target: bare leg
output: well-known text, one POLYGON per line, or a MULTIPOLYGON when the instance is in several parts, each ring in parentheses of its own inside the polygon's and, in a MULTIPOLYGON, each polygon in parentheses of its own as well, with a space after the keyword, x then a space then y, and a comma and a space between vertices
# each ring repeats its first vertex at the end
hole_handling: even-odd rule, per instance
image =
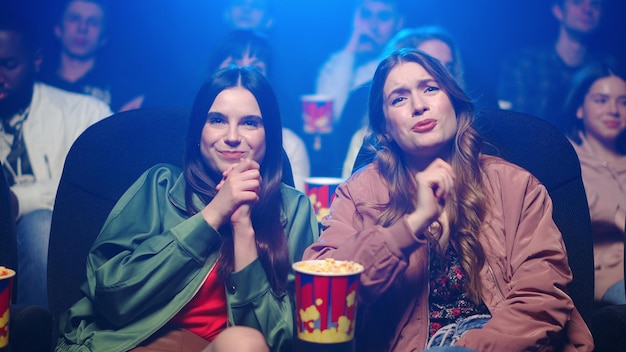
POLYGON ((230 327, 221 332, 203 352, 269 352, 269 348, 266 343, 264 336, 257 330, 252 328, 240 326, 236 326, 234 327, 230 327))

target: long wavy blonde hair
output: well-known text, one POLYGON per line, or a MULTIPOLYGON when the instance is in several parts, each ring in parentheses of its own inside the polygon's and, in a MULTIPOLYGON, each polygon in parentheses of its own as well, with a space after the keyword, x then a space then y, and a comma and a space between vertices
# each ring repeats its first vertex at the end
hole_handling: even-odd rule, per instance
MULTIPOLYGON (((403 215, 414 211, 417 191, 414 176, 406 163, 407 154, 403 152, 395 141, 389 137, 388 128, 383 108, 383 88, 389 72, 400 63, 414 62, 422 66, 437 82, 449 98, 456 113, 458 127, 455 138, 450 142, 449 161, 456 175, 455 190, 445 207, 450 223, 450 243, 459 255, 462 267, 468 276, 465 288, 470 298, 476 303, 480 302, 480 286, 479 273, 484 263, 484 252, 477 238, 487 207, 487 199, 482 186, 480 155, 482 140, 477 132, 472 126, 474 119, 474 106, 471 100, 455 80, 437 60, 418 50, 401 49, 391 53, 379 65, 375 73, 370 94, 369 110, 370 127, 374 136, 376 151, 376 164, 382 177, 388 185, 390 202, 379 207, 383 210, 378 222, 383 226, 387 226, 401 219, 403 215)), ((425 234, 431 242, 436 243, 432 236, 425 234)))

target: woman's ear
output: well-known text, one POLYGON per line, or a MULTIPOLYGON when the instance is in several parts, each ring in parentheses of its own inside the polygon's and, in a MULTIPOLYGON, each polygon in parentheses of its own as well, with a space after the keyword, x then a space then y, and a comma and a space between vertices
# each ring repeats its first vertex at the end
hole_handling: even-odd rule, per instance
POLYGON ((582 120, 584 117, 583 107, 581 106, 577 109, 576 114, 576 116, 577 118, 582 120))

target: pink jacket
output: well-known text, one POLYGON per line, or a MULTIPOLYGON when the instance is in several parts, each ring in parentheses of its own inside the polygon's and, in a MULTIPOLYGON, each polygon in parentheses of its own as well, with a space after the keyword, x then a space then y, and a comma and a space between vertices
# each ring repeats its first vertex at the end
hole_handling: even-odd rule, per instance
MULTIPOLYGON (((490 321, 481 329, 470 330, 456 344, 482 352, 493 351, 560 350, 559 344, 566 344, 564 351, 590 351, 594 348, 591 334, 566 291, 566 287, 572 278, 562 237, 552 218, 552 203, 544 186, 528 172, 499 158, 484 156, 481 160, 484 172, 483 178, 487 193, 493 201, 478 238, 486 255, 485 264, 481 271, 482 285, 482 298, 492 314, 490 321), (565 329, 569 339, 564 338, 565 329)), ((399 221, 386 228, 375 224, 381 212, 368 205, 388 203, 388 192, 376 168, 372 164, 338 187, 331 209, 331 215, 321 223, 326 227, 319 240, 308 248, 303 259, 332 257, 341 260, 354 260, 364 265, 365 269, 361 277, 360 303, 362 309, 357 344, 358 351, 421 351, 425 346, 428 336, 428 248, 425 236, 412 234, 406 221, 399 221), (375 345, 382 340, 383 345, 375 345)))
POLYGON ((583 181, 585 188, 592 221, 597 221, 606 222, 611 224, 615 222, 615 215, 618 209, 626 209, 626 162, 622 164, 617 163, 614 165, 609 164, 594 153, 592 149, 589 145, 585 136, 581 132, 580 137, 583 143, 581 145, 571 142, 580 160, 583 181))

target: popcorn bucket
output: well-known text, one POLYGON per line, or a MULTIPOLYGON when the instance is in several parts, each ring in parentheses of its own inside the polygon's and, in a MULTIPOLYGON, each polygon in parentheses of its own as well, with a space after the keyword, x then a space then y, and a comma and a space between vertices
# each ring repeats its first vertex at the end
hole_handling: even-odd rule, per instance
POLYGON ((353 340, 356 321, 357 295, 359 284, 360 273, 365 269, 359 264, 347 261, 337 261, 328 260, 314 260, 297 262, 292 265, 296 275, 296 316, 298 337, 304 341, 327 344, 347 342, 353 340))
POLYGON ((302 115, 304 124, 303 128, 306 133, 332 133, 333 115, 333 101, 331 97, 323 95, 304 95, 301 97, 302 111, 302 115))
POLYGON ((11 296, 13 288, 13 279, 15 275, 15 271, 4 267, 0 266, 0 348, 7 346, 9 341, 9 324, 10 316, 11 296))
POLYGON ((335 191, 339 184, 343 182, 345 179, 330 177, 310 177, 305 179, 305 192, 312 204, 318 220, 320 222, 322 218, 330 213, 330 205, 335 196, 335 191))

